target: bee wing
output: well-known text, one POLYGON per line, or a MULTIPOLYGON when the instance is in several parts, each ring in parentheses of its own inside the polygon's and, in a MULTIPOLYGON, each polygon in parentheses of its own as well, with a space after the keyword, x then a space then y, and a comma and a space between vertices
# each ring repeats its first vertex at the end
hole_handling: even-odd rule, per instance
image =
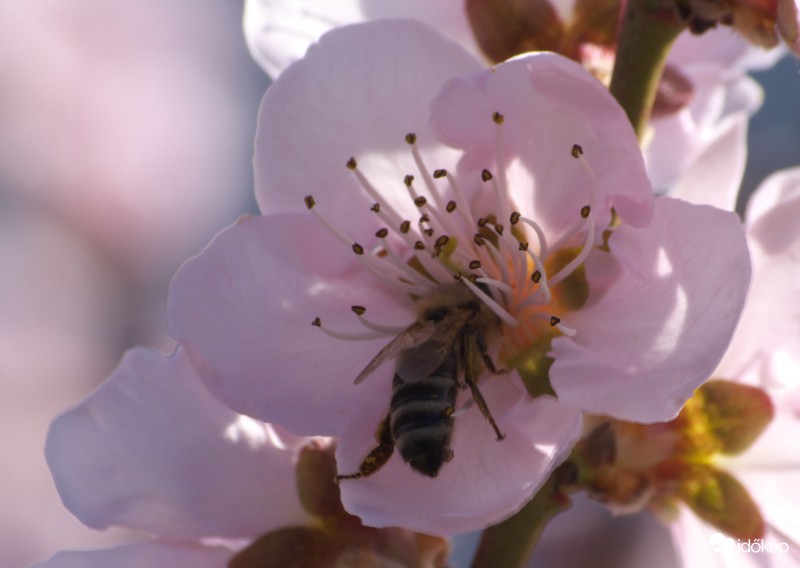
POLYGON ((458 311, 451 314, 444 319, 435 324, 435 329, 428 340, 420 343, 415 347, 403 352, 396 370, 397 374, 406 381, 412 381, 428 377, 438 369, 453 352, 455 344, 470 316, 470 311, 458 311))
POLYGON ((435 329, 435 325, 430 322, 415 322, 394 338, 385 346, 375 356, 356 377, 354 384, 358 384, 364 381, 379 366, 388 359, 395 357, 400 353, 419 345, 429 340, 435 329))

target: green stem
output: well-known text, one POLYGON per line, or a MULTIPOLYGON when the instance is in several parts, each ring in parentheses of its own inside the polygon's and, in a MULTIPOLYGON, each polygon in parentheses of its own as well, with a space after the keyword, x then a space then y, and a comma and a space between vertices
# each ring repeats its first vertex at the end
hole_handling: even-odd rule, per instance
POLYGON ((523 507, 517 514, 499 524, 485 530, 472 564, 472 568, 523 568, 527 563, 547 523, 559 513, 568 509, 571 505, 571 500, 561 487, 566 472, 563 467, 554 471, 548 480, 528 504, 523 507))
POLYGON ((679 20, 672 2, 661 0, 629 0, 622 21, 614 67, 610 86, 610 90, 627 114, 640 141, 645 133, 661 76, 665 65, 668 52, 674 41, 685 28, 685 24, 679 20))

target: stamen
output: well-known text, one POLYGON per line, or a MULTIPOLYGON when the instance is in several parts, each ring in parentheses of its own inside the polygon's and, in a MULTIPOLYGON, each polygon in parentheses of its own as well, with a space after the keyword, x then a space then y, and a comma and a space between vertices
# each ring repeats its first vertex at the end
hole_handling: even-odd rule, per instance
POLYGON ((539 225, 534 221, 526 217, 520 217, 520 221, 532 228, 536 234, 539 242, 539 257, 543 260, 547 258, 548 248, 546 238, 543 231, 539 225))
MULTIPOLYGON (((444 209, 444 205, 439 206, 440 199, 435 199, 437 206, 432 208, 428 204, 428 200, 419 194, 414 187, 413 183, 415 179, 413 175, 406 175, 404 179, 404 183, 415 205, 419 208, 425 208, 441 226, 446 231, 452 233, 458 230, 450 222, 441 215, 441 211, 444 209)), ((433 183, 431 179, 431 184, 433 183)))
POLYGON ((475 225, 475 219, 470 206, 454 176, 445 170, 437 170, 443 172, 443 175, 447 180, 452 190, 456 197, 456 202, 463 206, 458 208, 467 227, 471 227, 475 225))
POLYGON ((355 158, 351 157, 346 164, 348 168, 353 172, 357 180, 362 187, 377 204, 379 209, 385 209, 387 214, 392 221, 391 225, 395 225, 401 221, 401 217, 381 196, 374 187, 358 168, 355 158))
MULTIPOLYGON (((499 237, 498 244, 504 247, 508 259, 513 264, 513 268, 512 272, 517 278, 515 283, 518 290, 523 290, 526 284, 525 282, 527 271, 527 265, 523 260, 518 253, 520 249, 520 242, 510 234, 503 234, 502 225, 495 225, 495 229, 499 237)), ((511 283, 511 273, 504 273, 504 281, 511 283)), ((503 266, 507 263, 501 264, 501 272, 503 266)))
POLYGON ((480 277, 475 280, 479 283, 483 283, 492 288, 498 289, 507 294, 512 295, 513 291, 512 287, 504 282, 494 279, 486 277, 480 277))
POLYGON ((469 287, 472 292, 477 296, 503 321, 508 325, 514 327, 518 325, 519 321, 515 318, 501 306, 492 298, 484 292, 477 286, 471 282, 469 278, 461 277, 460 280, 469 287))
POLYGON ((540 312, 534 312, 527 315, 526 317, 543 320, 547 320, 550 326, 556 328, 563 334, 572 337, 578 333, 575 329, 564 324, 560 318, 551 314, 540 312))
MULTIPOLYGON (((595 205, 597 190, 597 180, 595 175, 593 169, 584 156, 582 147, 576 144, 572 148, 572 156, 576 158, 590 177, 590 183, 588 184, 589 196, 589 203, 581 209, 582 220, 591 218, 591 208, 595 205), (584 216, 585 211, 589 212, 584 216)), ((568 242, 582 227, 582 223, 578 222, 560 238, 551 248, 556 250, 568 242)), ((592 231, 594 231, 594 224, 592 221, 592 231)))
POLYGON ((395 336, 401 333, 408 328, 408 325, 402 326, 389 326, 377 323, 370 320, 363 315, 365 313, 366 309, 361 306, 354 306, 350 308, 359 316, 359 322, 367 328, 384 336, 395 336), (357 310, 354 308, 360 308, 357 310))
POLYGON ((405 275, 404 271, 398 271, 396 266, 392 263, 387 263, 384 258, 379 258, 373 255, 359 255, 358 258, 362 261, 362 265, 372 274, 394 288, 410 294, 414 294, 418 295, 424 293, 430 289, 426 286, 410 283, 402 279, 405 275), (380 266, 374 264, 380 262, 380 266))
POLYGON ((537 285, 537 289, 535 293, 527 296, 518 306, 519 309, 531 305, 538 305, 544 303, 549 303, 552 297, 545 268, 541 259, 529 249, 525 251, 534 264, 534 271, 531 275, 530 279, 532 283, 537 285))
MULTIPOLYGON (((508 268, 502 253, 496 245, 492 241, 482 238, 482 242, 487 246, 483 247, 488 251, 493 265, 499 268, 503 281, 507 282, 511 282, 511 275, 508 270, 508 268)), ((498 241, 498 245, 502 245, 505 239, 501 238, 498 241)), ((476 238, 480 236, 476 234, 476 238)))
POLYGON ((401 273, 403 278, 425 289, 431 288, 435 283, 421 273, 410 266, 402 259, 389 247, 388 242, 384 241, 383 249, 388 254, 381 259, 390 264, 401 273))
POLYGON ((427 187, 434 201, 437 210, 441 211, 445 209, 445 205, 442 197, 438 190, 428 169, 423 162, 422 157, 416 144, 416 135, 407 135, 406 141, 411 147, 412 156, 421 174, 426 187, 427 187), (409 136, 413 136, 410 142, 409 140, 409 136))
POLYGON ((386 334, 374 332, 351 333, 349 332, 338 332, 330 329, 323 326, 320 318, 317 317, 312 321, 312 325, 319 328, 325 334, 335 339, 353 341, 371 340, 378 339, 385 336, 386 334))
POLYGON ((492 119, 497 126, 496 130, 495 153, 495 161, 498 172, 498 181, 492 183, 500 188, 495 190, 499 192, 499 202, 498 213, 501 219, 508 218, 509 213, 508 208, 508 188, 506 174, 506 166, 504 146, 503 127, 505 118, 501 113, 497 111, 493 113, 492 119))
POLYGON ((555 316, 550 316, 550 326, 554 327, 560 331, 565 335, 572 337, 576 335, 577 331, 573 328, 569 327, 562 323, 561 319, 555 316))
POLYGON ((434 246, 435 248, 440 249, 444 247, 449 243, 450 237, 447 235, 442 235, 435 241, 434 246))
POLYGON ((572 155, 577 158, 587 172, 590 177, 591 183, 589 184, 590 196, 589 204, 582 207, 580 211, 581 218, 586 220, 588 226, 586 229, 587 233, 581 250, 577 256, 553 276, 550 281, 552 286, 563 280, 583 263, 590 253, 594 245, 595 231, 595 225, 594 218, 591 214, 591 205, 595 200, 597 182, 596 177, 590 165, 583 155, 583 150, 577 144, 573 146, 572 155))
POLYGON ((564 324, 560 322, 554 326, 563 334, 569 337, 573 337, 577 334, 577 330, 564 324))

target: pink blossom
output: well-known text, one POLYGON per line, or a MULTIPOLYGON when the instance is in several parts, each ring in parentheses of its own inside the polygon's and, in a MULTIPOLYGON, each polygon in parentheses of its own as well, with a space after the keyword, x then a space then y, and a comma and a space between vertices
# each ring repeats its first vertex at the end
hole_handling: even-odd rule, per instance
POLYGON ((753 265, 753 277, 750 293, 739 325, 729 348, 714 375, 764 388, 773 400, 775 416, 769 427, 747 451, 740 455, 719 460, 719 465, 734 474, 745 486, 758 505, 768 525, 767 537, 789 546, 790 554, 776 555, 772 554, 746 555, 737 550, 728 550, 718 555, 707 543, 714 531, 685 511, 671 528, 678 550, 683 556, 685 567, 700 566, 701 558, 712 558, 720 566, 800 566, 800 526, 797 516, 800 505, 796 488, 800 467, 796 441, 800 435, 800 356, 800 313, 796 299, 800 293, 800 229, 796 221, 800 211, 800 168, 775 173, 765 180, 750 199, 745 222, 753 265))
MULTIPOLYGON (((678 198, 700 183, 718 197, 717 206, 725 207, 735 196, 743 175, 747 152, 746 143, 747 121, 761 105, 763 97, 761 88, 746 72, 771 66, 786 52, 782 49, 764 50, 753 46, 728 27, 718 27, 698 36, 684 33, 678 39, 668 59, 669 74, 682 85, 684 101, 665 112, 655 114, 643 150, 648 174, 657 193, 669 192, 678 198)), ((471 29, 463 2, 415 2, 388 3, 341 0, 330 2, 271 0, 248 0, 245 5, 244 24, 246 38, 254 59, 274 78, 292 62, 302 57, 309 45, 327 30, 352 23, 383 18, 412 18, 432 25, 441 33, 458 42, 474 55, 485 59, 471 29)), ((609 78, 614 52, 587 45, 581 50, 585 66, 600 75, 609 78), (603 53, 599 58, 593 55, 596 51, 603 53)), ((570 22, 574 17, 574 0, 551 2, 561 22, 570 22)))
POLYGON ((475 41, 462 1, 432 2, 425 0, 405 0, 401 2, 334 0, 323 2, 312 0, 246 0, 244 6, 244 35, 253 58, 272 78, 276 77, 292 62, 302 58, 309 46, 317 41, 324 33, 340 26, 384 18, 411 18, 434 25, 440 33, 456 41, 477 57, 481 57, 480 49, 475 41))
POLYGON ((203 388, 186 356, 180 350, 168 358, 153 350, 140 348, 127 353, 115 371, 90 397, 55 420, 47 438, 46 455, 56 486, 66 507, 86 525, 97 530, 117 525, 152 533, 154 540, 102 551, 62 553, 40 566, 117 566, 154 565, 218 566, 231 556, 238 543, 284 526, 311 525, 312 517, 302 509, 296 487, 293 456, 304 440, 235 413, 220 404, 203 388), (206 544, 213 537, 220 544, 216 546, 206 544))
POLYGON ((746 137, 749 118, 760 108, 763 100, 762 88, 746 73, 773 66, 785 53, 783 49, 764 50, 755 47, 728 28, 719 28, 700 35, 682 34, 671 49, 667 63, 668 67, 687 81, 690 89, 688 104, 672 112, 656 115, 651 121, 652 131, 644 146, 645 157, 651 179, 658 192, 668 191, 674 197, 686 198, 699 187, 714 198, 706 201, 721 208, 733 209, 743 174, 747 155, 746 137))
POLYGON ((733 332, 749 281, 749 262, 740 225, 735 215, 666 198, 654 199, 634 133, 618 105, 600 83, 575 63, 554 54, 528 55, 487 70, 464 49, 420 24, 407 21, 382 21, 333 30, 275 81, 262 102, 256 146, 256 196, 265 217, 244 218, 223 233, 176 275, 170 293, 170 331, 188 353, 209 390, 237 412, 284 426, 299 435, 339 435, 339 473, 353 473, 374 443, 374 432, 388 409, 394 365, 380 365, 363 384, 352 381, 385 344, 417 319, 413 296, 423 297, 460 278, 502 323, 488 350, 503 369, 522 359, 553 357, 548 378, 558 397, 529 397, 517 371, 483 379, 479 386, 505 439, 501 443, 475 405, 458 411, 452 445, 455 458, 432 480, 412 472, 397 455, 372 477, 342 481, 343 503, 370 526, 397 525, 440 535, 476 530, 511 515, 528 500, 581 434, 580 409, 640 422, 668 420, 716 366, 733 332), (619 222, 611 227, 612 207, 619 222))

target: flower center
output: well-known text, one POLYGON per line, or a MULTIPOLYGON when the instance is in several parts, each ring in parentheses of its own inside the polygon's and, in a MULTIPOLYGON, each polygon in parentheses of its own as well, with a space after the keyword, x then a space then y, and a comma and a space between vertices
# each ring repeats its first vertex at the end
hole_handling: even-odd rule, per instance
MULTIPOLYGON (((445 169, 429 169, 420 153, 415 133, 408 133, 405 139, 418 171, 403 178, 405 191, 420 213, 416 219, 404 219, 360 169, 355 157, 345 163, 362 188, 374 201, 370 209, 383 223, 369 247, 363 246, 319 211, 313 196, 306 196, 305 204, 334 237, 351 248, 367 271, 399 292, 418 298, 427 296, 435 289, 459 279, 502 321, 505 358, 511 358, 544 336, 558 333, 573 336, 578 332, 563 320, 571 280, 582 280, 582 266, 595 244, 596 226, 592 211, 596 198, 596 181, 592 168, 583 156, 583 149, 576 144, 568 151, 588 175, 587 201, 575 214, 574 222, 552 242, 532 215, 518 211, 513 202, 506 178, 507 169, 504 146, 504 116, 496 111, 491 117, 496 127, 494 160, 496 174, 486 167, 480 174, 481 193, 490 198, 492 211, 477 217, 456 176, 445 169)), ((313 323, 331 335, 344 339, 362 339, 397 333, 402 328, 383 326, 364 318, 364 306, 354 306, 353 310, 370 333, 347 334, 327 329, 317 317, 313 323)))

